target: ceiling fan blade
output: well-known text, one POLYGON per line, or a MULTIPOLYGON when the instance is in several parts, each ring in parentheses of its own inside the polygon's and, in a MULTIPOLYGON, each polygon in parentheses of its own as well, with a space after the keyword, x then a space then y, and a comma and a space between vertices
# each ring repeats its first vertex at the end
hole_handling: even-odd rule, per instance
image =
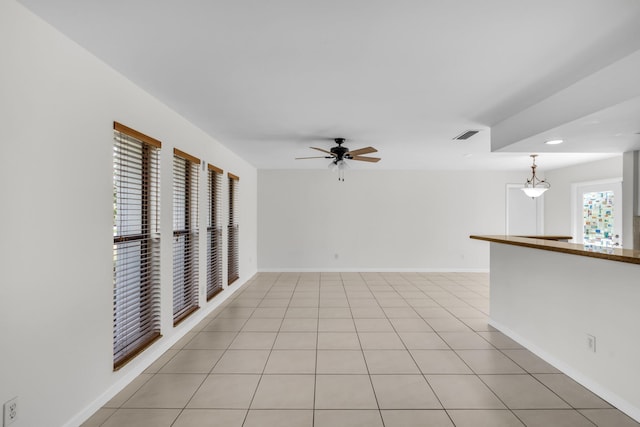
POLYGON ((312 149, 320 151, 328 154, 335 157, 335 154, 331 152, 321 148, 313 147, 309 147, 312 149))
POLYGON ((369 146, 370 147, 367 147, 351 151, 347 154, 349 154, 352 156, 358 156, 364 154, 368 154, 377 152, 378 151, 374 148, 369 146))
POLYGON ((352 160, 364 161, 369 162, 377 162, 381 160, 381 158, 372 157, 358 156, 352 156, 352 160))
POLYGON ((316 159, 320 158, 327 159, 333 158, 329 156, 315 156, 313 157, 305 157, 295 158, 296 160, 303 159, 316 159))

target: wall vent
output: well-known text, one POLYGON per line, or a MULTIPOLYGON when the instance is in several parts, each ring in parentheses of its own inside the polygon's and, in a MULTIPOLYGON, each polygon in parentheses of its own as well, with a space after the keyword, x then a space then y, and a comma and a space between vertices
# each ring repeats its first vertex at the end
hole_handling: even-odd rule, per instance
POLYGON ((479 130, 468 130, 453 138, 453 140, 466 140, 473 136, 479 132, 479 130))

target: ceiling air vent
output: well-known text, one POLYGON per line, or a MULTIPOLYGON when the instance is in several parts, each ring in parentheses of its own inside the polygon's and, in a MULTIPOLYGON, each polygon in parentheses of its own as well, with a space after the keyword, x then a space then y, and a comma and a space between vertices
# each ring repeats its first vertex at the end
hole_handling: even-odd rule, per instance
POLYGON ((466 140, 473 136, 479 132, 479 130, 468 130, 453 138, 453 140, 466 140))

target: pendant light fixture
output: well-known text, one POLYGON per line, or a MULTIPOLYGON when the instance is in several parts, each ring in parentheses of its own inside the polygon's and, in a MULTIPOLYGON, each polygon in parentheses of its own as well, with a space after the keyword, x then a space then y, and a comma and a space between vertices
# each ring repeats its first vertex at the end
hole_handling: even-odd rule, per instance
POLYGON ((536 175, 536 167, 535 160, 537 156, 536 154, 532 154, 531 156, 533 162, 531 167, 532 171, 532 174, 531 178, 527 180, 522 189, 526 195, 532 198, 535 198, 540 196, 546 191, 550 188, 550 184, 545 180, 540 180, 536 175))

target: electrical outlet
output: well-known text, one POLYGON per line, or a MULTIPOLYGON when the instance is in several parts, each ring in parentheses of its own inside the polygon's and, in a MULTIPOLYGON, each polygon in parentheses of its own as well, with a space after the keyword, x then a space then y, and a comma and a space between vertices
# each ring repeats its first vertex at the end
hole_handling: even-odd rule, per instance
POLYGON ((4 418, 3 427, 7 427, 13 423, 17 419, 18 413, 18 404, 17 397, 16 397, 4 403, 4 418))
POLYGON ((594 353, 596 352, 596 337, 592 335, 588 334, 587 335, 587 349, 594 353))

